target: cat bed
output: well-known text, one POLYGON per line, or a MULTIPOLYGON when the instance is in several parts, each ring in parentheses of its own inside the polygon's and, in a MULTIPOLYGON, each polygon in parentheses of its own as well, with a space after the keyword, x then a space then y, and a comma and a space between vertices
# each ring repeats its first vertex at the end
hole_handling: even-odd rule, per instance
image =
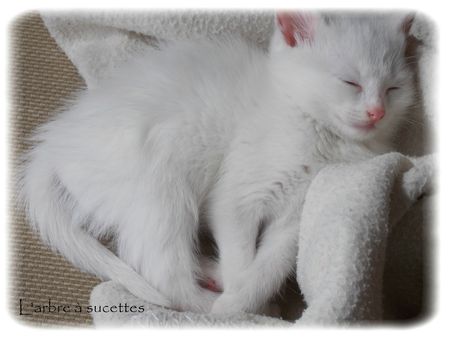
MULTIPOLYGON (((359 163, 329 166, 320 171, 308 190, 300 225, 297 279, 307 307, 295 324, 343 323, 418 317, 425 312, 424 287, 428 278, 426 242, 429 233, 434 163, 428 138, 424 136, 433 116, 430 103, 431 69, 434 50, 432 31, 429 22, 419 17, 414 22, 412 32, 419 41, 418 86, 424 103, 414 111, 414 120, 421 122, 405 129, 399 136, 399 153, 390 153, 359 163)), ((53 13, 41 13, 50 33, 77 68, 89 87, 95 87, 98 80, 107 75, 115 67, 149 45, 157 47, 160 41, 217 36, 223 34, 240 34, 262 48, 266 48, 273 28, 273 13, 200 13, 196 12, 102 13, 53 13)), ((245 314, 223 317, 178 312, 152 305, 138 299, 114 282, 104 282, 95 287, 91 294, 92 316, 96 325, 214 325, 237 326, 260 325, 292 325, 285 321, 264 316, 245 314), (123 310, 124 305, 134 306, 135 312, 123 310)))

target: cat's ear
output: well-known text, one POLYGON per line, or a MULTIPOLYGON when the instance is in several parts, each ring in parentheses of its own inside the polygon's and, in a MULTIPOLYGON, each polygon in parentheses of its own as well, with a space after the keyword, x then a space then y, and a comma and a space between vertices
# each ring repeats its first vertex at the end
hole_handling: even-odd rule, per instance
POLYGON ((317 18, 314 14, 306 12, 280 12, 276 14, 276 28, 279 32, 283 38, 286 45, 292 47, 298 46, 298 44, 311 42, 314 39, 314 35, 317 22, 317 18))
POLYGON ((401 23, 400 28, 401 32, 406 36, 409 36, 410 32, 414 19, 414 14, 409 14, 405 16, 404 16, 401 23))

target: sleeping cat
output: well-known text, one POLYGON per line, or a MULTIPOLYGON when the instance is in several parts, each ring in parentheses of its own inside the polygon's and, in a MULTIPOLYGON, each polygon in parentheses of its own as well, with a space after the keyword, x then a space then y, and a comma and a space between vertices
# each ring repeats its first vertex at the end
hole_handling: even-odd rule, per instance
POLYGON ((179 42, 168 45, 160 51, 150 50, 119 69, 96 88, 80 92, 72 106, 38 129, 35 135, 36 146, 28 153, 21 175, 21 190, 31 224, 48 244, 81 269, 103 278, 118 281, 137 296, 152 303, 177 309, 217 313, 240 312, 258 312, 277 291, 295 265, 301 208, 308 185, 320 169, 330 163, 362 160, 389 150, 391 137, 414 101, 413 75, 405 56, 406 40, 412 20, 408 15, 323 15, 311 13, 278 13, 276 17, 276 28, 268 53, 252 47, 239 38, 225 38, 218 41, 179 42), (203 274, 197 253, 200 218, 205 218, 218 247, 221 294, 200 286, 203 274), (113 233, 117 242, 117 256, 100 244, 96 239, 113 233))

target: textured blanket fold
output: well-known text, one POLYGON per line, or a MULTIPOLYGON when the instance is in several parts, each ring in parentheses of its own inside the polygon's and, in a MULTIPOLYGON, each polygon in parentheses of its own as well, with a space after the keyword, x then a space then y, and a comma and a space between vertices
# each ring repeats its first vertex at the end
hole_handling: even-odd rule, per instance
POLYGON ((417 200, 431 193, 432 165, 432 157, 426 157, 412 161, 399 153, 390 153, 359 163, 347 165, 335 165, 324 168, 313 181, 308 191, 301 220, 300 229, 297 277, 308 307, 299 321, 303 323, 336 323, 352 321, 382 320, 382 291, 385 260, 390 258, 385 256, 388 239, 391 230, 417 200))
MULTIPOLYGON (((324 168, 313 181, 307 193, 299 229, 299 245, 297 278, 308 307, 295 324, 329 324, 418 317, 424 308, 424 294, 426 254, 426 228, 429 224, 429 204, 434 174, 434 161, 431 155, 413 158, 397 153, 390 153, 360 163, 335 165, 324 168)), ((50 33, 75 65, 85 80, 88 87, 95 87, 97 81, 123 62, 150 44, 156 46, 158 41, 217 36, 221 34, 240 34, 263 48, 267 47, 273 27, 272 14, 267 12, 213 13, 182 12, 146 13, 95 13, 42 13, 43 18, 50 33)), ((238 325, 292 325, 284 321, 268 317, 246 314, 236 315, 224 318, 168 310, 141 301, 112 281, 97 285, 91 295, 91 305, 117 305, 125 303, 145 307, 144 312, 92 312, 96 325, 238 325)), ((430 72, 434 49, 429 23, 417 19, 412 29, 417 38, 423 41, 418 71, 423 107, 416 112, 427 127, 433 116, 430 105, 430 72)), ((407 132, 403 138, 402 149, 411 149, 410 154, 423 155, 427 145, 416 143, 419 138, 407 132)))

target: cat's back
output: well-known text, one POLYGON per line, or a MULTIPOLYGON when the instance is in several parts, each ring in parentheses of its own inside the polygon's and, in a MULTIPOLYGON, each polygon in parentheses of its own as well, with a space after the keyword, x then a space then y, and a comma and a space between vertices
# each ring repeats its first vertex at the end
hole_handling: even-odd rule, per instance
POLYGON ((61 144, 61 138, 67 149, 71 145, 78 147, 85 143, 88 150, 102 147, 91 147, 92 143, 104 139, 109 140, 114 139, 113 135, 121 135, 120 144, 141 142, 151 130, 159 127, 164 124, 172 129, 185 125, 178 130, 186 136, 207 131, 211 135, 223 135, 231 130, 236 120, 250 111, 249 106, 254 106, 255 99, 262 97, 261 92, 265 88, 267 73, 267 56, 263 51, 251 46, 239 38, 224 37, 216 40, 183 41, 170 43, 157 50, 151 47, 132 58, 112 72, 110 76, 101 80, 96 87, 82 92, 77 96, 73 104, 59 115, 56 120, 47 126, 47 139, 52 138, 59 139, 54 143, 61 144), (66 135, 77 135, 72 138, 66 135), (62 133, 65 137, 57 137, 62 133))
MULTIPOLYGON (((76 189, 82 179, 87 182, 85 166, 102 173, 105 167, 114 168, 110 175, 103 178, 116 182, 145 170, 145 161, 161 163, 161 157, 170 157, 174 152, 179 163, 184 163, 196 158, 194 166, 203 167, 214 159, 220 159, 240 119, 258 108, 255 102, 265 95, 260 94, 266 83, 267 55, 239 39, 226 38, 218 41, 190 41, 173 43, 159 51, 150 48, 118 69, 108 78, 99 83, 97 87, 81 92, 72 105, 37 132, 41 152, 52 158, 62 180, 76 189)), ((92 181, 88 185, 95 186, 92 181)))
POLYGON ((223 37, 215 40, 179 41, 164 46, 160 51, 150 48, 115 73, 111 81, 105 85, 106 90, 112 86, 123 87, 125 95, 130 88, 134 88, 134 93, 140 93, 142 99, 147 100, 149 105, 156 104, 166 116, 174 112, 209 111, 214 110, 232 112, 261 89, 264 83, 263 79, 266 75, 267 54, 239 38, 231 37, 223 37))

